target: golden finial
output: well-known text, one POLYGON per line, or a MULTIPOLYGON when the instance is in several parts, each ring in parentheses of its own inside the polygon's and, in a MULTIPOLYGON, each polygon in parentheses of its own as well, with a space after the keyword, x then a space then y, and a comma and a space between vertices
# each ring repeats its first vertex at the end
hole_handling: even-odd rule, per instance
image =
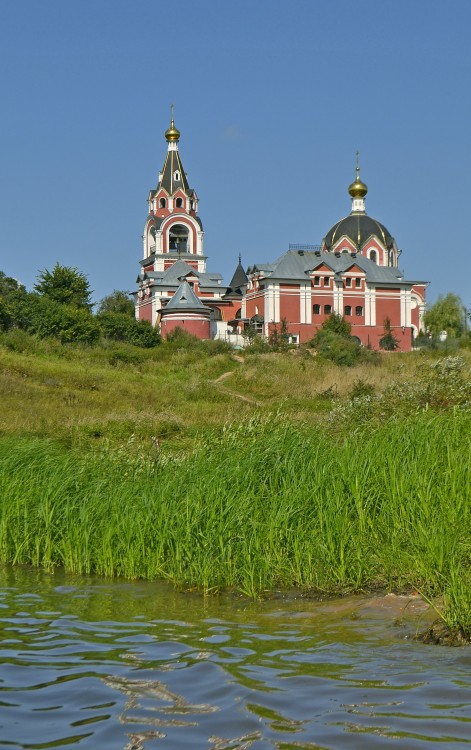
POLYGON ((172 102, 171 107, 171 120, 170 127, 166 130, 165 135, 167 142, 178 142, 180 135, 180 131, 175 127, 174 118, 174 106, 172 102))
POLYGON ((349 186, 348 191, 352 198, 364 198, 368 191, 367 185, 361 181, 360 176, 359 156, 359 152, 357 149, 356 154, 356 178, 354 182, 349 186))

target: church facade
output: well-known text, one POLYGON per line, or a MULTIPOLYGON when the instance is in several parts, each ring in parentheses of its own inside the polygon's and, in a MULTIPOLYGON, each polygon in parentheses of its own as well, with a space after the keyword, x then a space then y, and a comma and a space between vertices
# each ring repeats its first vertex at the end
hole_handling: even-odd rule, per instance
POLYGON ((409 351, 422 326, 427 282, 405 279, 399 268, 400 249, 386 227, 366 214, 365 199, 367 187, 361 178, 357 159, 356 178, 348 189, 352 202, 350 214, 330 228, 320 245, 291 245, 288 251, 271 264, 252 264, 245 273, 240 260, 229 286, 224 286, 220 274, 207 272, 203 245, 203 226, 198 214, 198 200, 195 190, 189 186, 178 151, 179 134, 173 119, 165 135, 168 146, 166 158, 155 189, 150 191, 148 198, 149 211, 143 234, 144 249, 136 296, 136 317, 159 327, 164 337, 178 326, 201 338, 223 338, 235 342, 245 328, 268 338, 275 329, 284 333, 294 343, 304 343, 310 340, 326 319, 333 313, 341 315, 351 324, 352 334, 363 345, 378 349, 386 330, 393 334, 399 350, 409 351))

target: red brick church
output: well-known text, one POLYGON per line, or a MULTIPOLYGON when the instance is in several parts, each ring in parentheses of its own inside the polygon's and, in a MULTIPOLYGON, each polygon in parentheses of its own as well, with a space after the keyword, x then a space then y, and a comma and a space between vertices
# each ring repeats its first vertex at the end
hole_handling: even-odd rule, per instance
POLYGON ((348 188, 352 201, 351 213, 330 228, 320 245, 294 245, 273 263, 251 265, 245 273, 240 261, 229 285, 225 286, 219 273, 207 272, 203 245, 203 227, 198 212, 198 199, 195 190, 189 186, 178 149, 180 135, 173 118, 165 134, 168 148, 163 168, 159 175, 156 188, 150 191, 148 199, 149 212, 143 234, 144 249, 136 296, 136 317, 159 327, 164 338, 177 326, 201 338, 220 338, 240 342, 239 334, 247 327, 268 338, 273 329, 283 327, 293 343, 302 343, 311 339, 322 324, 333 313, 341 315, 352 325, 352 333, 361 344, 378 348, 388 322, 401 351, 409 351, 420 329, 425 305, 426 281, 405 280, 398 266, 400 252, 394 239, 384 225, 367 215, 365 205, 367 186, 362 182, 357 159, 356 179, 348 188))

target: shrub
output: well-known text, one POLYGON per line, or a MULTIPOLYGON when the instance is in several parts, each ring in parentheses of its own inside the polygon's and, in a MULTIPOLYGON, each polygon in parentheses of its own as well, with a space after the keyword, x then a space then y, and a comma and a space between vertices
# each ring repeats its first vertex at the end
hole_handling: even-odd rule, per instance
POLYGON ((125 314, 128 317, 134 318, 134 304, 126 291, 114 290, 112 293, 104 297, 100 302, 98 308, 98 314, 111 313, 125 314))
POLYGON ((357 379, 353 384, 352 389, 350 393, 351 400, 365 397, 369 397, 373 396, 375 390, 374 385, 365 381, 361 379, 357 379))
POLYGON ((107 312, 97 315, 96 318, 101 332, 104 337, 115 341, 124 341, 143 348, 150 348, 158 345, 161 341, 160 334, 146 321, 138 321, 125 313, 119 313, 107 312))
POLYGON ((333 313, 326 320, 322 325, 321 330, 325 331, 329 331, 334 333, 346 339, 349 339, 351 334, 351 325, 340 315, 333 313))
POLYGON ((397 349, 399 344, 397 339, 394 334, 391 327, 391 322, 389 318, 386 318, 384 322, 384 333, 382 337, 379 341, 379 344, 382 349, 386 351, 393 351, 397 349))
POLYGON ((200 341, 197 337, 183 329, 182 327, 176 326, 173 330, 168 333, 166 337, 166 341, 170 343, 176 344, 180 347, 185 348, 193 348, 200 345, 200 341))
POLYGON ((96 342, 99 336, 99 325, 87 308, 76 308, 60 304, 47 297, 32 293, 27 293, 16 298, 12 304, 13 318, 16 325, 27 332, 35 334, 41 338, 50 337, 56 337, 63 343, 75 343, 92 344, 96 342))
POLYGON ((314 341, 314 345, 320 357, 331 361, 338 365, 345 366, 352 366, 358 362, 363 358, 363 351, 360 345, 352 338, 347 338, 343 335, 328 329, 321 328, 316 335, 314 341))

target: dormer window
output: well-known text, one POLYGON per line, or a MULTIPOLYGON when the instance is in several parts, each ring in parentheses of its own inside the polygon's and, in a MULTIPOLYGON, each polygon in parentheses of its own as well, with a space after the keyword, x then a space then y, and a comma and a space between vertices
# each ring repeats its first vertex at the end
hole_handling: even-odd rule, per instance
POLYGON ((375 250, 371 250, 370 253, 370 260, 371 260, 375 263, 377 263, 377 254, 375 250))
POLYGON ((361 278, 357 277, 356 279, 355 277, 355 287, 357 288, 361 288, 361 278))
POLYGON ((181 198, 177 198, 176 201, 176 207, 178 208, 182 208, 183 206, 183 199, 181 198))
POLYGON ((159 201, 159 207, 161 208, 165 208, 166 206, 166 199, 164 198, 160 198, 159 201))
POLYGON ((329 287, 330 285, 330 277, 326 276, 325 278, 324 276, 324 287, 329 287))
POLYGON ((176 181, 180 181, 180 174, 178 170, 174 172, 174 180, 176 181))
POLYGON ((352 285, 352 279, 351 277, 347 277, 345 281, 346 288, 347 287, 351 287, 352 285))
POLYGON ((314 286, 320 286, 320 278, 319 276, 315 276, 314 279, 314 286))

